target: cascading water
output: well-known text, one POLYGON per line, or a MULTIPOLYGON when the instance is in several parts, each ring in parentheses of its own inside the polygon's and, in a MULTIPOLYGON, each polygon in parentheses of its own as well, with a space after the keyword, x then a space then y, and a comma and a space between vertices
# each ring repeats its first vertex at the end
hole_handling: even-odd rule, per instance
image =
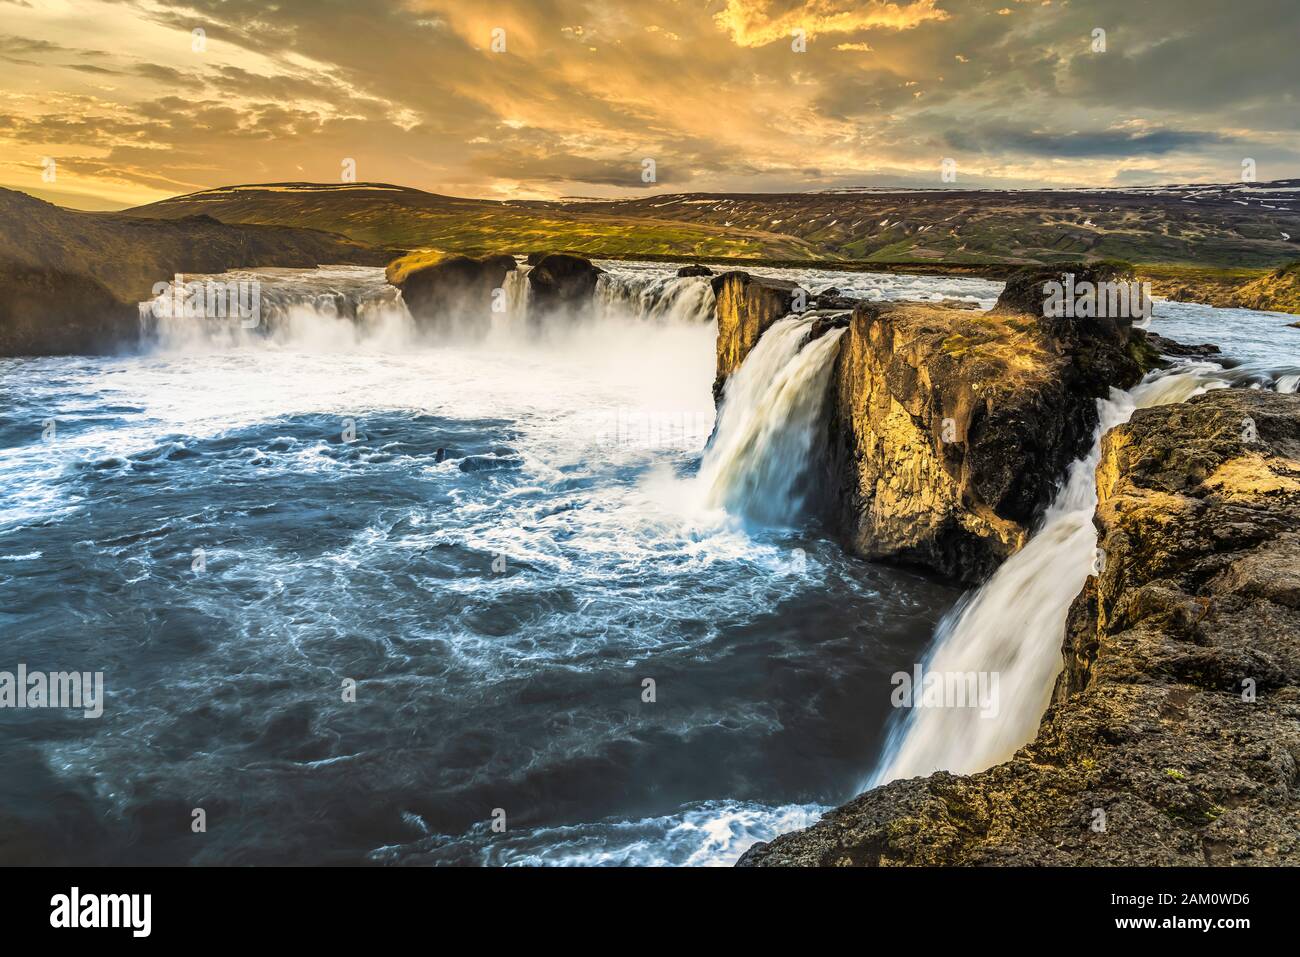
POLYGON ((506 273, 502 286, 504 297, 504 311, 492 313, 489 337, 492 344, 498 345, 516 341, 528 336, 527 316, 531 289, 528 277, 532 267, 525 264, 518 264, 516 269, 506 273))
POLYGON ((321 352, 352 351, 362 346, 380 348, 398 347, 416 336, 415 326, 396 288, 385 282, 383 270, 371 267, 330 266, 307 270, 281 269, 238 270, 211 276, 185 276, 169 284, 157 298, 140 303, 141 341, 168 351, 202 352, 214 349, 271 344, 321 352), (238 295, 228 296, 224 293, 238 289, 238 295))
POLYGON ((991 579, 948 614, 940 625, 924 670, 933 675, 997 674, 997 707, 980 711, 964 708, 913 708, 890 729, 880 764, 867 783, 868 787, 943 770, 969 774, 997 764, 1033 738, 1062 664, 1060 649, 1069 607, 1092 570, 1097 540, 1092 518, 1096 507, 1095 473, 1105 431, 1128 420, 1136 409, 1180 402, 1209 389, 1226 387, 1218 366, 1199 364, 1189 370, 1156 375, 1126 393, 1113 390, 1109 400, 1099 400, 1099 426, 1090 452, 1071 466, 1066 481, 1045 514, 1041 525, 1023 549, 1005 561, 991 579))
POLYGON ((789 316, 774 323, 762 336, 726 386, 714 438, 703 458, 697 479, 707 507, 721 509, 767 524, 785 524, 796 518, 803 505, 802 481, 821 423, 829 378, 844 329, 834 329, 810 343, 808 339, 814 320, 811 316, 789 316))
POLYGON ((595 293, 596 313, 598 317, 630 317, 653 322, 683 322, 706 323, 712 320, 715 301, 711 285, 707 277, 685 277, 657 275, 612 266, 598 277, 595 293))

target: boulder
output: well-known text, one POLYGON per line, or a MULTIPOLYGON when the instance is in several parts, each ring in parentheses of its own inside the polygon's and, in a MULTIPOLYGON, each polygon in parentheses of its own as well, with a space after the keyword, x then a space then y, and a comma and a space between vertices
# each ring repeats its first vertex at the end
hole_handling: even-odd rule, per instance
POLYGON ((678 268, 677 277, 707 277, 713 275, 713 271, 708 267, 701 264, 692 264, 678 268))
POLYGON ((581 317, 589 314, 592 305, 597 278, 603 271, 583 257, 562 253, 550 253, 539 258, 528 274, 529 290, 529 323, 542 323, 555 316, 581 317))
POLYGON ((508 273, 516 269, 513 256, 497 254, 477 259, 464 256, 433 253, 416 253, 393 262, 388 269, 389 280, 401 290, 403 300, 415 321, 423 328, 447 332, 453 331, 484 335, 489 328, 495 301, 508 273))

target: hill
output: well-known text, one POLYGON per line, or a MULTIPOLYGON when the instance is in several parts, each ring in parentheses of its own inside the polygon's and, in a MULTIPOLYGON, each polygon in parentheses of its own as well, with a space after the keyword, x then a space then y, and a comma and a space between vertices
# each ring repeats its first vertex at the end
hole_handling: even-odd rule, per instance
POLYGON ((0 188, 0 265, 42 270, 52 274, 92 278, 121 300, 134 302, 147 297, 154 283, 168 279, 176 272, 211 273, 237 267, 274 266, 309 267, 325 263, 385 264, 395 254, 392 250, 376 249, 333 233, 287 226, 227 224, 206 216, 154 219, 118 213, 67 210, 21 192, 0 188))
POLYGON ((626 257, 661 256, 740 258, 775 258, 805 260, 824 258, 815 245, 794 237, 757 228, 737 229, 718 223, 692 223, 654 216, 652 211, 637 209, 626 215, 600 205, 577 210, 572 204, 461 199, 388 184, 337 184, 285 183, 226 187, 181 196, 129 210, 132 215, 167 218, 206 214, 226 222, 302 226, 339 232, 359 242, 412 248, 429 247, 469 254, 563 249, 592 256, 626 257))
POLYGON ((662 194, 633 200, 553 202, 469 200, 384 184, 327 185, 296 183, 227 187, 190 194, 131 210, 131 214, 165 218, 204 214, 229 222, 303 226, 336 231, 362 242, 472 253, 560 248, 607 257, 661 256, 874 263, 993 264, 1120 260, 1136 263, 1260 269, 1276 267, 1300 255, 1300 214, 1292 210, 1300 180, 1271 183, 1076 191, 880 190, 775 194, 662 194))

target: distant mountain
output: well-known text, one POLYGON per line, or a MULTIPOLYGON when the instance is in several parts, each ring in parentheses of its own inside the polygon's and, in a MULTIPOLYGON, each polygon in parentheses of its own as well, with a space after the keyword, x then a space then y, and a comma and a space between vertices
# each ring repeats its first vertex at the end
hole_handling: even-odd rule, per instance
POLYGON ((820 255, 814 246, 796 238, 760 229, 731 229, 718 224, 686 223, 670 218, 661 220, 640 210, 630 217, 595 204, 575 215, 570 204, 527 201, 508 202, 455 198, 388 184, 338 184, 283 183, 219 188, 173 198, 129 210, 129 214, 154 217, 174 217, 205 213, 223 221, 303 226, 336 231, 362 242, 410 247, 429 247, 467 253, 549 251, 560 250, 605 256, 766 257, 815 260, 820 255))
POLYGON ((175 272, 202 273, 220 272, 230 268, 263 266, 308 267, 329 263, 386 264, 396 251, 373 248, 339 235, 312 229, 223 223, 209 217, 150 219, 121 213, 70 211, 18 191, 0 189, 0 265, 42 270, 46 274, 85 277, 96 281, 118 298, 131 304, 148 296, 154 283, 170 279, 175 272))
POLYGON ((704 257, 774 260, 833 260, 872 263, 1041 263, 1119 259, 1138 263, 1263 268, 1300 258, 1300 214, 1295 210, 1300 180, 1267 183, 1098 190, 864 190, 778 194, 661 194, 633 200, 493 201, 455 198, 388 184, 275 184, 227 187, 190 194, 126 211, 132 215, 170 218, 205 213, 226 222, 305 226, 336 231, 362 242, 473 253, 562 249, 594 255, 704 257))
POLYGON ((1260 267, 1300 258, 1300 180, 1271 183, 1108 190, 1040 191, 953 190, 882 190, 785 194, 673 194, 613 202, 568 204, 565 209, 575 214, 596 210, 623 217, 653 216, 656 220, 779 232, 814 246, 824 257, 875 262, 1056 262, 1116 259, 1134 262, 1260 267))

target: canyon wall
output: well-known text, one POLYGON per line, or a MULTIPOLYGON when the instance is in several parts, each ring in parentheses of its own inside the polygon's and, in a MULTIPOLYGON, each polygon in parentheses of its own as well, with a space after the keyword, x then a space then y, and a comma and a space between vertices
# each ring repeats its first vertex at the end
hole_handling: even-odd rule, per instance
POLYGON ((1096 479, 1100 501, 1095 520, 1105 565, 1073 603, 1063 646, 1064 668, 1036 738, 1004 763, 965 778, 944 772, 885 785, 859 796, 812 827, 751 848, 741 865, 1165 865, 1300 864, 1300 588, 1300 397, 1258 390, 1217 390, 1179 404, 1141 410, 1106 436, 1096 479))

